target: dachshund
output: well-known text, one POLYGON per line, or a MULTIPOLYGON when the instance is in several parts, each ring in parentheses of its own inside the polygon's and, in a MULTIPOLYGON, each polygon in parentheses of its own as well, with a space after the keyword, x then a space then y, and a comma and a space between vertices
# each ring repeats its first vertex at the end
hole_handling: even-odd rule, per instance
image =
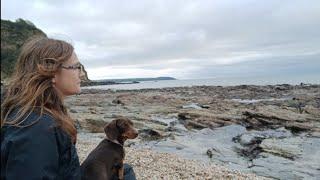
POLYGON ((110 180, 115 179, 124 180, 124 172, 123 163, 125 155, 124 146, 123 148, 124 142, 128 139, 133 139, 137 137, 138 133, 136 129, 134 129, 132 121, 126 118, 122 117, 114 120, 106 125, 104 129, 106 135, 105 139, 101 141, 98 145, 88 156, 81 165, 82 176, 82 180, 110 180))

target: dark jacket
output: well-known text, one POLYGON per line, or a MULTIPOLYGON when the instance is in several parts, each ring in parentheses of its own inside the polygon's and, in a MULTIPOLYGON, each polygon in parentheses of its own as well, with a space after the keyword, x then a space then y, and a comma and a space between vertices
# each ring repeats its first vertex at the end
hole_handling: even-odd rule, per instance
MULTIPOLYGON (((70 136, 57 126, 55 120, 50 115, 42 115, 38 122, 28 127, 21 128, 10 126, 4 126, 1 130, 1 179, 13 180, 26 179, 30 180, 37 179, 66 179, 70 180, 77 179, 81 179, 79 160, 75 146, 71 141, 70 136)), ((29 124, 36 121, 39 115, 33 111, 22 125, 29 124)))

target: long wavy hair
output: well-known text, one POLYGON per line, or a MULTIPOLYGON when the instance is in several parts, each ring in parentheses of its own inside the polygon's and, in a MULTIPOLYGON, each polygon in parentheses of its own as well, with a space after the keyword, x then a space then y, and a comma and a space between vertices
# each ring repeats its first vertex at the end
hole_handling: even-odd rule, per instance
POLYGON ((73 143, 76 143, 77 132, 72 118, 70 117, 61 97, 53 86, 52 81, 56 73, 60 71, 62 63, 66 62, 71 56, 74 50, 73 46, 65 41, 53 39, 45 37, 33 37, 24 44, 18 57, 14 72, 11 78, 3 101, 1 105, 1 128, 4 126, 26 127, 38 122, 43 114, 47 114, 53 117, 56 121, 58 126, 62 128, 71 138, 73 143), (22 124, 33 111, 39 113, 39 118, 31 124, 23 125, 22 124), (14 112, 15 115, 13 119, 8 117, 14 112))

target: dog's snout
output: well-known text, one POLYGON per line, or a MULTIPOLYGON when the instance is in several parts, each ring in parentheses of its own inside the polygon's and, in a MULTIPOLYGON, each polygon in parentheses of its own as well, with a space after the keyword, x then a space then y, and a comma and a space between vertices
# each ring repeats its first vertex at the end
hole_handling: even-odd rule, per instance
POLYGON ((131 139, 135 139, 138 135, 138 131, 134 129, 130 132, 130 137, 131 139))
POLYGON ((139 134, 137 130, 134 130, 133 133, 133 138, 139 137, 138 136, 139 134))
POLYGON ((134 137, 135 139, 138 135, 138 132, 136 130, 134 133, 134 137))

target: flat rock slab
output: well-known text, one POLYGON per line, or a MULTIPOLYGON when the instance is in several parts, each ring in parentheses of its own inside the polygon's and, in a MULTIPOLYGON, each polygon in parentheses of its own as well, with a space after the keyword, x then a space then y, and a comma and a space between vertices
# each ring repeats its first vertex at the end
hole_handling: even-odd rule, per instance
POLYGON ((251 169, 256 173, 268 177, 273 177, 281 179, 316 179, 320 177, 320 149, 319 151, 320 143, 320 138, 294 137, 289 138, 281 139, 267 139, 263 141, 260 145, 266 153, 261 153, 260 158, 252 160, 254 165, 251 169), (294 160, 287 157, 289 156, 293 156, 294 160))

